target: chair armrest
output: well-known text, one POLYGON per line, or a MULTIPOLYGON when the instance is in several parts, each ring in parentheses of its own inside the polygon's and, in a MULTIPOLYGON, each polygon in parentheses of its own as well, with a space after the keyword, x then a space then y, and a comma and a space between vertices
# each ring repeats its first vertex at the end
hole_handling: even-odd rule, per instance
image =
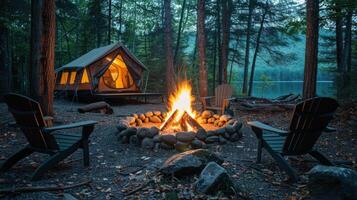
POLYGON ((247 122, 248 125, 257 129, 269 131, 277 133, 280 135, 287 135, 288 133, 288 131, 286 131, 279 129, 273 127, 266 124, 262 123, 258 121, 250 121, 252 122, 247 122))
POLYGON ((75 128, 82 127, 94 126, 97 122, 97 121, 88 120, 90 121, 85 121, 79 122, 63 125, 56 126, 43 128, 44 132, 49 133, 53 132, 54 131, 68 129, 69 129, 75 128))
POLYGON ((201 109, 205 110, 207 106, 210 106, 211 104, 211 100, 216 98, 214 97, 216 96, 209 96, 205 97, 200 97, 200 101, 201 101, 203 108, 201 109))

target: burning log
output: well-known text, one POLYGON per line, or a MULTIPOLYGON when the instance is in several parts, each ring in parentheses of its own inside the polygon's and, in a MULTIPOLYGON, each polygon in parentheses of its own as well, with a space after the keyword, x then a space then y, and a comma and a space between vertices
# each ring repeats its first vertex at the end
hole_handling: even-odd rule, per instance
POLYGON ((197 121, 190 116, 185 110, 182 116, 181 116, 179 120, 177 120, 178 114, 179 116, 179 111, 177 110, 175 110, 171 116, 167 119, 161 127, 160 130, 163 131, 167 130, 173 127, 175 129, 179 129, 176 131, 189 131, 190 127, 197 130, 201 128, 202 128, 197 121))

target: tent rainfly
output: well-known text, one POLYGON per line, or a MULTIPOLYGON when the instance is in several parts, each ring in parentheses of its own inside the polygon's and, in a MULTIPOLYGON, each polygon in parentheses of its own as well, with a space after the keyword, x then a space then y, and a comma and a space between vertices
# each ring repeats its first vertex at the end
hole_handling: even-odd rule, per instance
POLYGON ((57 91, 82 92, 93 94, 99 93, 132 92, 140 92, 140 88, 143 81, 144 70, 148 69, 132 54, 121 43, 117 43, 94 49, 56 70, 56 84, 55 88, 57 91))

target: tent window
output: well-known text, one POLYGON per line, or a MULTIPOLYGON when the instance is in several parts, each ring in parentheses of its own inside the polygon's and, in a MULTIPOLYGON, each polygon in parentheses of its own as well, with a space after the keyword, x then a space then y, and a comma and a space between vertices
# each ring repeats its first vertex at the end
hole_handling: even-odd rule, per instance
POLYGON ((60 84, 64 85, 65 84, 67 83, 69 73, 67 72, 62 72, 61 75, 60 84))
POLYGON ((89 79, 88 74, 86 69, 84 69, 81 81, 81 83, 89 83, 89 79))
POLYGON ((120 55, 118 55, 113 62, 106 71, 103 76, 103 80, 105 85, 110 88, 117 89, 127 88, 131 87, 134 83, 134 82, 129 72, 125 63, 120 55))
POLYGON ((71 73, 70 80, 70 84, 74 84, 76 76, 76 71, 72 71, 71 73))

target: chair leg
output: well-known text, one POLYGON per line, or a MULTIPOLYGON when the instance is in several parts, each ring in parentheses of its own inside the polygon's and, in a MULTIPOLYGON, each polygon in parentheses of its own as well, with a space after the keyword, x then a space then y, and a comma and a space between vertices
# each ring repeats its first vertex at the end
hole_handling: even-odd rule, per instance
POLYGON ((324 165, 333 166, 334 164, 327 158, 321 153, 319 151, 315 150, 312 151, 308 153, 322 164, 324 165))
POLYGON ((31 181, 35 181, 39 180, 42 175, 48 170, 53 167, 61 161, 63 160, 74 152, 77 149, 71 148, 64 151, 61 151, 55 154, 49 158, 49 159, 39 166, 33 174, 31 178, 31 181))
POLYGON ((89 166, 89 153, 88 140, 84 140, 82 143, 83 152, 83 156, 84 166, 87 166, 85 167, 89 166))
MULTIPOLYGON (((266 147, 267 150, 271 155, 277 162, 281 170, 283 170, 292 178, 293 182, 296 182, 300 179, 295 171, 288 163, 284 158, 283 156, 278 153, 274 151, 269 147, 266 147)), ((265 146, 267 146, 266 144, 265 146)))
POLYGON ((28 156, 34 152, 33 150, 27 147, 25 147, 16 153, 6 160, 4 164, 1 166, 0 171, 0 172, 4 172, 11 168, 11 167, 19 161, 28 156))
POLYGON ((262 140, 260 139, 258 139, 258 143, 257 156, 257 161, 255 162, 260 163, 261 161, 262 147, 262 140))

